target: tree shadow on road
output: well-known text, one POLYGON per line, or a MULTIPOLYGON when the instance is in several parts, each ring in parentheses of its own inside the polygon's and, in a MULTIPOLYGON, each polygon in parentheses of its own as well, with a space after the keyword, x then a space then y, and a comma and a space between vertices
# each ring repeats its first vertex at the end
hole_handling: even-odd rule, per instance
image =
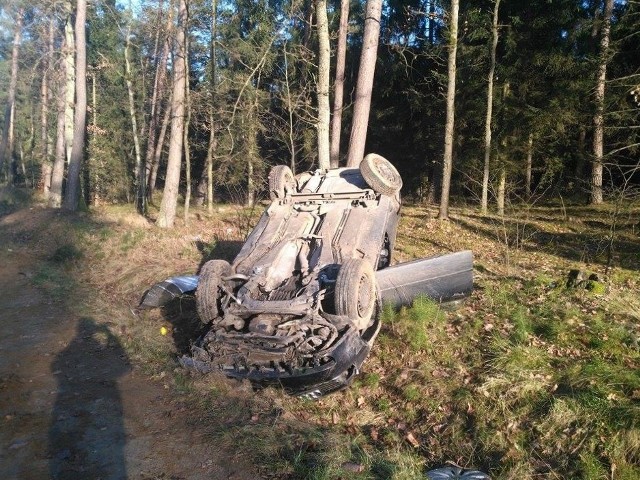
POLYGON ((127 477, 124 451, 126 440, 123 416, 123 406, 117 381, 131 369, 123 348, 119 341, 105 325, 97 324, 92 318, 81 318, 77 324, 76 335, 66 348, 58 354, 51 367, 58 382, 57 396, 52 414, 49 432, 49 465, 50 477, 55 479, 88 478, 112 478, 122 479, 127 477))

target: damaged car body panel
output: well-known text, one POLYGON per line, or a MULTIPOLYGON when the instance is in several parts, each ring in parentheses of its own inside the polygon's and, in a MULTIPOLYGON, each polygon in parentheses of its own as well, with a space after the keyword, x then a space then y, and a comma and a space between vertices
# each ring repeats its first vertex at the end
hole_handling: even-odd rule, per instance
MULTIPOLYGON (((287 166, 275 166, 268 177, 271 202, 232 263, 213 259, 202 266, 195 291, 198 316, 211 327, 193 346, 191 355, 181 358, 182 365, 202 372, 219 371, 230 377, 250 380, 257 387, 280 385, 289 393, 316 398, 349 385, 367 356, 380 329, 379 310, 384 300, 399 306, 418 294, 426 294, 439 301, 467 296, 472 288, 470 251, 456 256, 454 274, 446 269, 446 260, 430 259, 389 267, 399 219, 401 179, 392 164, 376 154, 366 155, 359 168, 343 168, 305 173, 295 177, 287 166), (429 279, 424 275, 432 263, 438 278, 429 279), (453 282, 441 282, 448 273, 453 282)), ((170 288, 171 278, 151 288, 140 306, 154 306, 182 288, 170 288)))

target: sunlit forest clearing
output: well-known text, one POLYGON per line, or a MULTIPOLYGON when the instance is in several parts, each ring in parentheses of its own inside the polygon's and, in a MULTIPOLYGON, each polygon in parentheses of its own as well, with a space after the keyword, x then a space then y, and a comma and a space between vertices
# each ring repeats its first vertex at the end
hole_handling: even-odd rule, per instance
MULTIPOLYGON (((636 0, 560 1, 313 0, 256 2, 249 0, 10 0, 0 5, 0 265, 0 278, 16 297, 0 301, 0 330, 18 342, 43 341, 43 355, 32 349, 12 365, 16 347, 8 344, 0 363, 0 476, 19 477, 18 470, 39 472, 32 478, 57 478, 65 472, 82 477, 215 478, 214 466, 238 461, 239 478, 370 479, 414 479, 441 465, 453 465, 485 471, 494 479, 593 479, 634 480, 640 477, 640 6, 636 0), (278 196, 269 177, 275 167, 292 179, 306 172, 358 167, 369 152, 383 155, 402 176, 402 209, 392 263, 466 250, 473 251, 474 292, 454 309, 419 297, 411 308, 383 308, 381 333, 353 386, 314 402, 218 377, 190 374, 177 362, 203 330, 193 297, 185 297, 156 312, 136 309, 143 294, 153 284, 176 274, 196 274, 209 259, 232 260, 268 203, 278 196), (106 467, 80 453, 52 445, 67 438, 55 428, 78 417, 72 397, 64 398, 61 380, 79 377, 48 363, 92 335, 102 338, 87 355, 119 364, 122 376, 130 366, 145 393, 170 412, 147 422, 157 432, 176 427, 176 437, 195 442, 170 473, 126 467, 127 446, 142 444, 125 436, 124 415, 115 416, 118 460, 106 467), (33 300, 18 297, 22 285, 38 293, 33 300), (210 458, 191 458, 215 447, 220 452, 210 458), (32 364, 42 369, 30 379, 23 370, 32 364), (37 392, 29 390, 31 380, 45 382, 37 392), (29 311, 41 309, 50 324, 29 311), (198 475, 185 465, 198 462, 198 475)), ((135 403, 135 393, 123 392, 124 406, 135 403)), ((164 455, 156 470, 172 464, 171 455, 164 455)), ((148 419, 134 418, 143 433, 148 419)), ((162 452, 171 451, 171 440, 164 440, 162 452)), ((120 399, 115 379, 110 394, 120 399)))

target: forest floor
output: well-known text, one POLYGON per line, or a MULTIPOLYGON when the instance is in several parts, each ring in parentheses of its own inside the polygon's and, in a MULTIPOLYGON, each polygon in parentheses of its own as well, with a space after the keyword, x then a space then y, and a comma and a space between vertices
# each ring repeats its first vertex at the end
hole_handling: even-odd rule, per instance
POLYGON ((430 207, 404 206, 394 261, 400 261, 466 249, 474 250, 475 293, 456 311, 445 311, 429 301, 398 312, 384 310, 382 331, 354 386, 315 402, 288 397, 278 390, 252 391, 247 385, 211 376, 192 376, 178 366, 176 359, 200 333, 192 300, 185 299, 161 311, 135 312, 142 293, 153 283, 175 274, 194 273, 209 258, 233 258, 261 210, 220 204, 212 216, 197 208, 171 231, 160 230, 127 207, 95 207, 91 213, 67 214, 41 207, 22 191, 0 191, 0 329, 0 478, 214 478, 405 479, 424 478, 425 471, 448 463, 481 469, 496 479, 636 479, 640 477, 640 206, 629 202, 595 208, 572 205, 517 205, 504 216, 480 216, 472 208, 456 207, 447 223, 436 220, 430 207), (599 278, 567 289, 568 273, 572 268, 599 278))
POLYGON ((199 420, 194 412, 161 381, 151 379, 140 365, 132 362, 106 311, 97 318, 91 298, 92 291, 81 285, 84 279, 64 266, 74 250, 60 248, 73 233, 66 230, 82 220, 56 211, 35 206, 23 208, 0 217, 0 332, 0 479, 158 479, 256 479, 255 470, 250 463, 215 445, 197 425, 199 420))

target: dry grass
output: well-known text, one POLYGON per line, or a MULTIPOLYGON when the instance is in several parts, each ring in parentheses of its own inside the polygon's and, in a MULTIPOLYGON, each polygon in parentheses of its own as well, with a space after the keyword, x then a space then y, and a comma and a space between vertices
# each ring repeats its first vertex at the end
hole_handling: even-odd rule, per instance
POLYGON ((361 375, 352 388, 314 403, 285 396, 277 389, 254 393, 246 386, 214 377, 188 377, 174 361, 196 328, 192 303, 186 300, 171 312, 153 312, 137 317, 131 312, 148 286, 170 275, 195 272, 208 257, 231 257, 259 212, 223 205, 212 217, 196 209, 187 226, 181 221, 172 231, 162 231, 124 207, 107 207, 82 218, 62 216, 48 228, 51 241, 74 245, 69 259, 50 267, 53 274, 70 275, 82 283, 82 307, 110 325, 126 346, 132 362, 171 388, 202 418, 197 426, 216 442, 232 446, 261 465, 266 478, 325 478, 410 479, 423 477, 424 470, 449 462, 488 471, 494 479, 640 479, 640 373, 640 298, 640 242, 637 225, 640 211, 632 205, 613 233, 611 209, 537 207, 516 210, 508 218, 482 217, 470 210, 455 209, 449 223, 433 220, 433 212, 424 207, 404 206, 395 261, 466 249, 474 250, 476 291, 460 309, 449 313, 426 301, 400 312, 385 311, 382 331, 361 375), (606 288, 601 293, 565 288, 566 274, 572 267, 598 274, 606 288), (171 335, 159 335, 160 325, 169 329, 171 335))

